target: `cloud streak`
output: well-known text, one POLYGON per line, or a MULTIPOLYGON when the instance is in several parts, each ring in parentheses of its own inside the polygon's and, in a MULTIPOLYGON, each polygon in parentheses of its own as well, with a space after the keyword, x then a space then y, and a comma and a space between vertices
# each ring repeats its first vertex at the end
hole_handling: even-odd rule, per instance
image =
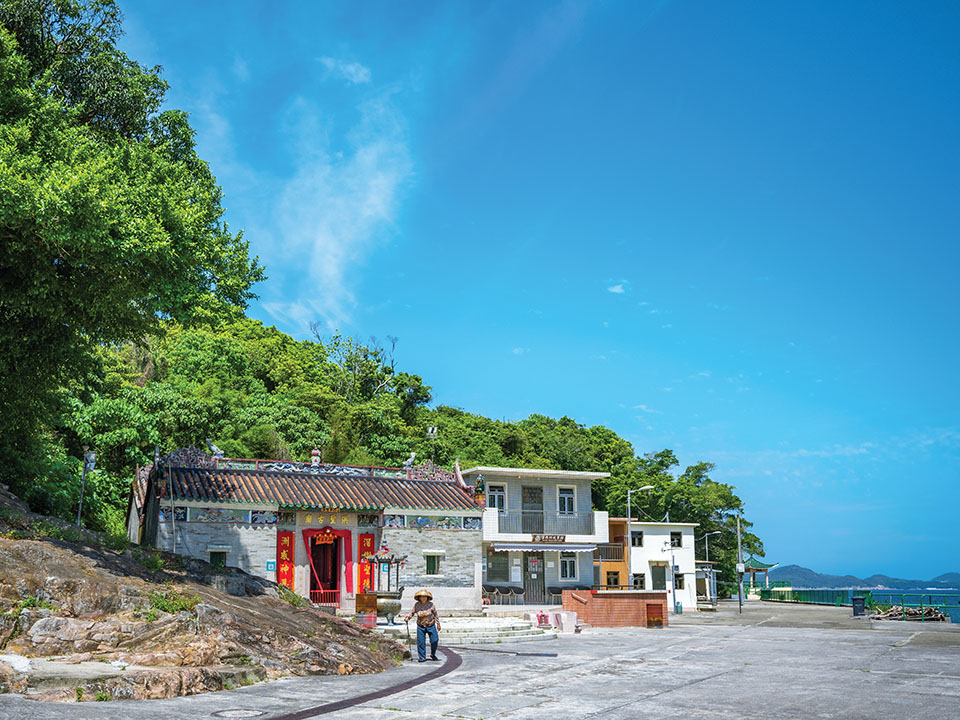
POLYGON ((274 249, 292 267, 303 267, 297 275, 299 288, 297 300, 263 304, 274 317, 299 325, 318 319, 330 330, 349 319, 355 300, 350 274, 391 232, 402 189, 412 176, 413 166, 405 135, 403 118, 393 104, 389 90, 362 101, 358 107, 359 122, 347 132, 344 146, 332 147, 327 128, 320 125, 321 112, 311 101, 300 97, 290 108, 289 116, 295 119, 290 132, 295 139, 298 162, 295 174, 283 184, 275 209, 275 223, 282 241, 274 249))
POLYGON ((346 61, 330 57, 324 56, 316 59, 325 69, 327 78, 332 78, 345 80, 351 84, 365 84, 370 83, 372 78, 371 71, 366 67, 359 63, 346 61))

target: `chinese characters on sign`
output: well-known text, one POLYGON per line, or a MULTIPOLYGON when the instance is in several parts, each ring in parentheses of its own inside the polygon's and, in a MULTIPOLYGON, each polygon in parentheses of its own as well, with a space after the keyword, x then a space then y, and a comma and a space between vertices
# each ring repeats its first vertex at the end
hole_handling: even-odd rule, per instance
POLYGON ((276 564, 277 583, 285 586, 292 591, 294 588, 294 532, 286 531, 277 532, 277 566, 276 564))
POLYGON ((359 592, 363 592, 373 591, 373 565, 365 558, 375 552, 374 538, 374 534, 370 533, 363 533, 358 535, 358 550, 361 560, 358 567, 358 576, 359 592))

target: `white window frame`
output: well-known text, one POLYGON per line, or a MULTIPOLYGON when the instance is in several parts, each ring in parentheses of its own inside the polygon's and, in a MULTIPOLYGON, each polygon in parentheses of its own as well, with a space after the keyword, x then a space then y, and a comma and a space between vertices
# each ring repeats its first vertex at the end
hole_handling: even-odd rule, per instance
POLYGON ((577 490, 576 486, 558 485, 556 489, 557 501, 557 515, 575 515, 577 506, 577 490), (573 494, 573 507, 571 511, 565 512, 561 510, 560 495, 560 489, 567 490, 572 490, 573 494))
POLYGON ((574 552, 569 554, 573 557, 563 557, 564 552, 562 551, 558 552, 559 570, 559 579, 563 582, 577 582, 579 579, 579 564, 577 554, 574 552), (573 564, 574 575, 571 577, 564 577, 564 562, 572 562, 573 564))
POLYGON ((491 495, 491 489, 495 486, 503 488, 502 498, 503 496, 503 507, 498 509, 501 512, 507 512, 508 500, 508 484, 505 482, 499 481, 501 482, 487 483, 487 507, 490 508, 489 499, 491 495))

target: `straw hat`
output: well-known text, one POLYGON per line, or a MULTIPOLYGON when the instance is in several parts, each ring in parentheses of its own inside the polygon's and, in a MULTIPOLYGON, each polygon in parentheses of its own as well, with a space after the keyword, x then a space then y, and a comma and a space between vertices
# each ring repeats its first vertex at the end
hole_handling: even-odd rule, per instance
POLYGON ((414 594, 414 599, 418 599, 425 595, 427 600, 432 600, 432 595, 429 591, 425 589, 421 589, 414 594))

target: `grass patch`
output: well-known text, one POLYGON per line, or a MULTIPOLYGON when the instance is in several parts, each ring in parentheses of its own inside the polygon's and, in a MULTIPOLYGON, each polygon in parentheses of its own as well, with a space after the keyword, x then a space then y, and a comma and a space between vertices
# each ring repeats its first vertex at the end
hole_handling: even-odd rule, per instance
POLYGON ((144 614, 144 618, 146 622, 151 623, 155 621, 159 616, 158 610, 152 608, 144 614))
POLYGON ((9 610, 4 614, 11 615, 19 615, 22 610, 26 608, 42 608, 56 611, 59 608, 57 608, 46 600, 40 600, 34 597, 29 597, 21 600, 17 603, 9 610))
POLYGON ((165 612, 173 614, 183 611, 191 611, 202 601, 199 596, 185 594, 173 589, 169 589, 165 591, 153 591, 149 596, 152 608, 165 612))
POLYGON ((103 546, 108 549, 116 552, 123 553, 129 548, 130 542, 126 534, 116 533, 111 533, 104 536, 103 541, 103 546))
POLYGON ((98 691, 95 695, 95 700, 98 702, 111 701, 112 697, 109 693, 102 691, 98 691))
POLYGON ((307 606, 308 602, 306 599, 290 590, 290 589, 283 585, 278 585, 278 596, 283 600, 292 606, 297 607, 307 606))
POLYGON ((161 571, 165 566, 165 562, 163 557, 159 552, 137 549, 133 553, 133 558, 144 567, 148 570, 155 573, 161 571))
POLYGON ((227 681, 225 681, 223 685, 224 690, 231 690, 235 689, 235 687, 231 682, 227 681))
POLYGON ((82 702, 84 697, 84 692, 82 687, 76 687, 75 691, 76 695, 76 701, 78 702, 82 702))

